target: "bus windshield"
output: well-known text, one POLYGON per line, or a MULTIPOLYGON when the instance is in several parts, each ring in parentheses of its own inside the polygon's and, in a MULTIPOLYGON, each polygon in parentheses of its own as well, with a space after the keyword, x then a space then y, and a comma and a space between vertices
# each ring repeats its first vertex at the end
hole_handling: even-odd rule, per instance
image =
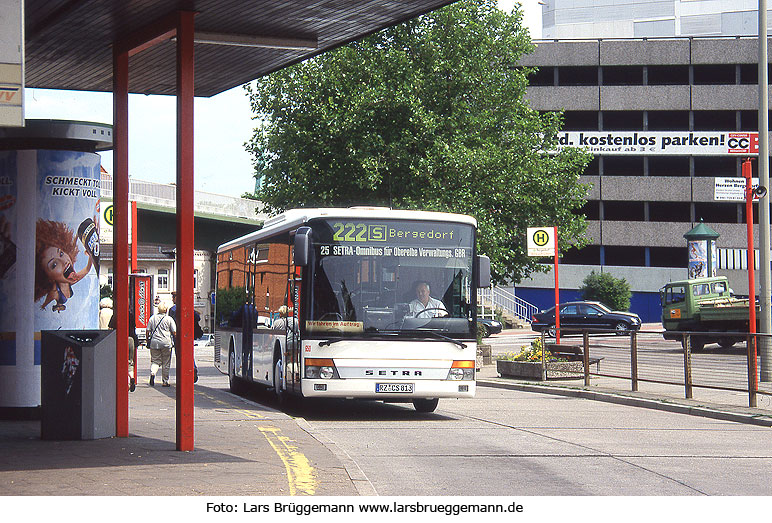
POLYGON ((474 228, 467 224, 444 222, 357 219, 353 220, 316 220, 311 222, 314 257, 312 262, 310 308, 305 324, 306 333, 312 337, 429 337, 440 336, 471 339, 473 332, 473 307, 475 303, 472 288, 474 228))

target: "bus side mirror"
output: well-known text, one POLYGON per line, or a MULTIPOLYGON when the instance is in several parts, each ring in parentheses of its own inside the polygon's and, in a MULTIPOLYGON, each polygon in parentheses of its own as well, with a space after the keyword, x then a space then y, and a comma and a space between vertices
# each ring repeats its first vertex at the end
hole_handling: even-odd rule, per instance
POLYGON ((487 288, 491 286, 491 269, 489 256, 481 255, 476 256, 477 274, 478 278, 477 285, 478 288, 487 288))
POLYGON ((294 262, 295 266, 305 267, 309 264, 311 253, 311 227, 299 227, 296 232, 294 242, 294 262))

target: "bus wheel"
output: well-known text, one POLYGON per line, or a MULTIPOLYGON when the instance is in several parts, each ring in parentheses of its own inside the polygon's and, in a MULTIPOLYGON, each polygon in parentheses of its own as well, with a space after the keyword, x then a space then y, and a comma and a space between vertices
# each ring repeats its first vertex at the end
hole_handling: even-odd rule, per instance
POLYGON ((229 350, 228 361, 228 367, 229 389, 233 393, 238 393, 240 387, 238 382, 239 378, 235 374, 235 352, 232 346, 229 350))
POLYGON ((285 403, 286 395, 285 391, 282 388, 282 363, 281 359, 277 359, 274 364, 273 385, 275 395, 279 405, 283 405, 285 403))
POLYGON ((437 397, 432 399, 414 399, 413 402, 414 407, 417 412, 427 413, 432 412, 437 408, 439 400, 437 397))

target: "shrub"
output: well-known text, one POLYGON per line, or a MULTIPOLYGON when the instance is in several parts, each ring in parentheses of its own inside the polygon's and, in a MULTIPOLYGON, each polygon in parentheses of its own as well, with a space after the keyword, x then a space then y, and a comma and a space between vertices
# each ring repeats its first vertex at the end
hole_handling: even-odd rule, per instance
POLYGON ((625 311, 629 311, 631 294, 630 287, 624 278, 616 278, 608 273, 602 273, 598 274, 593 271, 584 279, 582 286, 579 291, 584 300, 599 301, 603 303, 614 310, 625 311))
POLYGON ((502 360, 529 362, 542 362, 542 351, 544 351, 544 361, 550 362, 553 361, 567 361, 564 359, 555 357, 549 350, 543 350, 542 338, 535 338, 530 345, 525 345, 521 347, 520 352, 509 352, 496 358, 502 360))

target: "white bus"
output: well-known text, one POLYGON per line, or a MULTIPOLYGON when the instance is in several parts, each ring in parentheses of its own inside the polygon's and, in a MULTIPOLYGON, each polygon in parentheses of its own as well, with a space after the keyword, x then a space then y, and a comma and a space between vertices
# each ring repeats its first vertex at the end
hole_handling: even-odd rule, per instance
POLYGON ((281 401, 288 394, 304 397, 353 398, 413 403, 417 411, 432 412, 441 398, 473 397, 475 393, 477 288, 490 286, 490 263, 488 257, 476 255, 476 220, 468 216, 444 213, 357 207, 342 209, 295 209, 267 220, 262 229, 220 246, 217 255, 215 366, 229 377, 230 388, 235 391, 248 382, 272 388, 281 401))

